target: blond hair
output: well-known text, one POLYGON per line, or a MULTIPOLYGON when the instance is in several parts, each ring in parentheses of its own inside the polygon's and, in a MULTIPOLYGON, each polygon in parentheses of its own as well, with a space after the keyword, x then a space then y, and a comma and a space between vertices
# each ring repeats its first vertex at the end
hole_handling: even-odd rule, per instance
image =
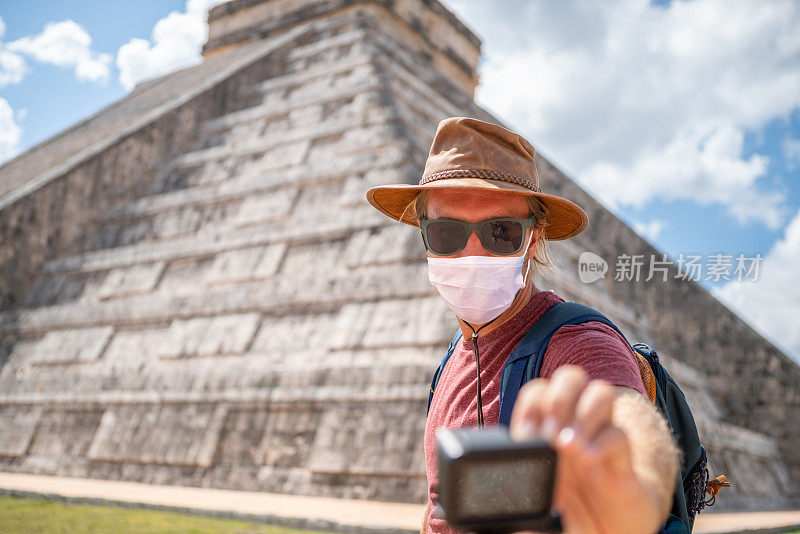
MULTIPOLYGON (((525 196, 531 216, 535 216, 535 222, 532 227, 532 232, 539 228, 543 229, 534 246, 534 254, 530 266, 530 275, 533 276, 554 268, 554 263, 550 253, 547 240, 545 236, 545 230, 549 223, 549 210, 545 204, 535 196, 525 196)), ((422 190, 412 202, 406 208, 400 218, 407 220, 412 220, 418 222, 426 213, 428 190, 422 190)))

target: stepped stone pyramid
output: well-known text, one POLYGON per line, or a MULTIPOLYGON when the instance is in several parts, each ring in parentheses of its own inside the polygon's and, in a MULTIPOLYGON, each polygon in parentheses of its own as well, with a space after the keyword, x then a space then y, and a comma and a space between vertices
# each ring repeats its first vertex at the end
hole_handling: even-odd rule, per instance
MULTIPOLYGON (((0 167, 0 470, 7 471, 423 503, 426 491, 422 438, 429 379, 457 325, 428 282, 419 234, 380 215, 365 202, 364 192, 374 184, 418 181, 437 122, 448 116, 466 115, 499 122, 472 102, 481 42, 437 0, 234 0, 210 11, 210 35, 201 64, 140 85, 130 95, 0 167)), ((800 368, 694 282, 678 280, 673 266, 667 282, 601 280, 587 285, 577 279, 576 257, 587 249, 609 260, 621 254, 659 253, 546 160, 539 158, 543 190, 575 200, 590 214, 590 228, 578 238, 552 245, 565 267, 538 280, 541 287, 604 310, 631 339, 652 343, 685 389, 710 455, 712 474, 726 473, 735 486, 718 500, 723 509, 796 507, 800 474, 800 368)))

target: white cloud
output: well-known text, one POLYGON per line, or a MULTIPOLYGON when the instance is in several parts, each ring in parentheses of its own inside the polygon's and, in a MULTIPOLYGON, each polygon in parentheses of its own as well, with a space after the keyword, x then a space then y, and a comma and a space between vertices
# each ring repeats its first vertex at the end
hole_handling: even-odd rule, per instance
POLYGON ((225 0, 188 0, 185 12, 171 12, 165 17, 156 22, 151 35, 151 41, 139 38, 131 39, 118 50, 116 63, 120 71, 120 81, 125 88, 131 89, 139 82, 162 75, 175 70, 197 64, 201 62, 201 49, 207 38, 208 29, 206 21, 208 9, 225 0))
POLYGON ((28 72, 28 67, 25 63, 25 59, 21 56, 3 48, 0 43, 0 87, 21 82, 28 72))
POLYGON ((20 83, 28 72, 28 68, 23 57, 3 48, 0 43, 0 87, 12 84, 20 83))
POLYGON ((796 328, 800 320, 800 286, 797 282, 797 274, 800 263, 800 209, 786 227, 783 237, 775 243, 762 261, 756 281, 752 282, 732 280, 721 287, 712 289, 712 293, 741 316, 745 318, 777 346, 785 351, 800 363, 800 329, 796 328))
POLYGON ((662 220, 653 220, 646 223, 644 222, 634 222, 633 227, 636 232, 652 242, 656 241, 659 236, 666 225, 666 222, 662 220))
POLYGON ((784 116, 800 106, 800 4, 791 0, 773 2, 712 0, 674 1, 667 7, 652 6, 648 0, 545 2, 510 1, 504 10, 482 0, 451 0, 448 4, 484 38, 484 52, 476 99, 529 137, 546 154, 610 206, 641 204, 657 197, 721 204, 738 222, 760 222, 775 230, 786 222, 785 195, 763 184, 769 161, 763 154, 745 156, 742 151, 745 130, 759 130, 773 118, 784 116))
POLYGON ((8 102, 0 96, 0 163, 1 163, 15 156, 19 151, 19 144, 22 133, 22 128, 14 121, 14 113, 8 102))
MULTIPOLYGON (((23 57, 6 49, 4 44, 0 41, 0 87, 21 82, 28 70, 23 57)), ((0 39, 4 36, 6 27, 2 17, 0 17, 0 39)))
POLYGON ((72 20, 67 20, 59 22, 50 22, 46 24, 42 32, 33 36, 26 36, 6 44, 6 50, 16 54, 24 54, 40 62, 72 69, 79 80, 97 82, 105 82, 109 77, 109 68, 112 58, 109 54, 96 52, 91 49, 91 38, 84 28, 72 20))
POLYGON ((656 198, 667 200, 691 198, 700 204, 718 203, 726 206, 729 213, 742 224, 752 220, 759 221, 777 230, 785 219, 784 194, 777 191, 764 191, 755 185, 755 181, 766 174, 769 158, 755 154, 746 160, 740 157, 745 134, 740 130, 727 125, 709 133, 681 130, 666 146, 653 150, 644 149, 631 164, 624 167, 610 162, 601 162, 589 166, 583 174, 583 182, 590 191, 610 205, 646 203, 656 198))

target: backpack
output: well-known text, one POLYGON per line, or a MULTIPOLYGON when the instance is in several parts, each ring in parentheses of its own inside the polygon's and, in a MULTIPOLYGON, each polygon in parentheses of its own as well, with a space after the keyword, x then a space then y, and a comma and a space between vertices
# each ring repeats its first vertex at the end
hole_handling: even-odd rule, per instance
MULTIPOLYGON (((681 462, 675 486, 673 505, 667 520, 660 532, 669 534, 690 533, 696 516, 706 505, 713 505, 715 496, 722 487, 730 485, 724 475, 709 482, 706 451, 700 442, 692 413, 680 388, 660 363, 656 351, 642 343, 636 343, 631 347, 638 360, 641 375, 649 398, 668 422, 674 439, 681 452, 681 462), (705 500, 705 493, 712 496, 705 500)), ((560 327, 592 321, 599 321, 615 329, 627 343, 627 339, 615 325, 599 311, 575 302, 561 302, 554 305, 532 326, 509 356, 502 370, 500 390, 500 424, 509 425, 512 409, 521 386, 526 382, 539 376, 545 351, 551 338, 560 327)), ((462 336, 460 328, 456 333, 432 379, 428 402, 429 411, 435 389, 444 368, 462 336)))

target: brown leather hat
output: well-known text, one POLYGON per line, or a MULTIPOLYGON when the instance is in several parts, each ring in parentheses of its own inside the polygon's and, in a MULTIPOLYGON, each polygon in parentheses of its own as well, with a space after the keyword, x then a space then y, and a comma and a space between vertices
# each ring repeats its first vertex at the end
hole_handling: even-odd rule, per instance
POLYGON ((404 212, 422 190, 437 188, 459 188, 483 190, 502 190, 513 194, 537 197, 547 206, 550 216, 545 235, 548 240, 563 240, 577 235, 585 229, 588 223, 588 217, 582 209, 572 202, 560 197, 542 193, 539 185, 538 174, 534 162, 535 151, 531 144, 521 136, 498 125, 466 117, 451 117, 439 123, 419 185, 399 184, 373 187, 367 191, 367 200, 377 209, 392 218, 414 226, 418 226, 418 221, 412 219, 404 212))

